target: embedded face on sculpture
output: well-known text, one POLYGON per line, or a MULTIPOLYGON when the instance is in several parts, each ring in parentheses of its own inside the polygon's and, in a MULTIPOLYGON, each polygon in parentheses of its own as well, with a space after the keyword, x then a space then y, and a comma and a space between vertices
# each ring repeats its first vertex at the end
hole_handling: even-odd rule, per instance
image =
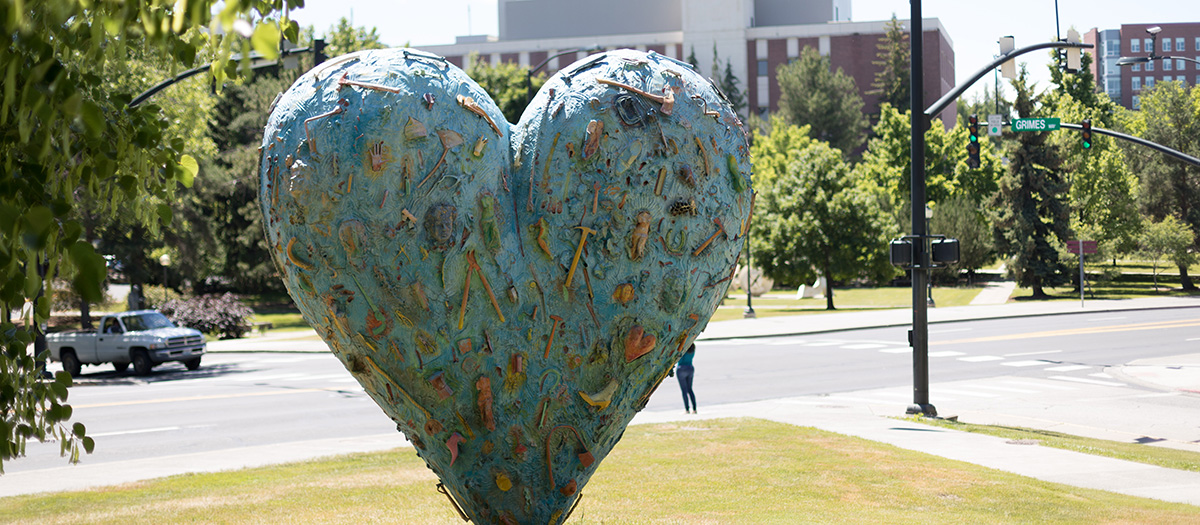
POLYGON ((625 50, 595 55, 564 68, 542 87, 517 125, 507 123, 490 97, 459 69, 440 58, 407 49, 362 52, 335 58, 304 75, 277 101, 265 133, 260 166, 262 203, 270 241, 288 289, 308 321, 406 436, 468 517, 479 523, 561 523, 596 468, 684 350, 704 328, 733 275, 753 205, 747 143, 736 116, 713 86, 687 65, 661 55, 625 50))

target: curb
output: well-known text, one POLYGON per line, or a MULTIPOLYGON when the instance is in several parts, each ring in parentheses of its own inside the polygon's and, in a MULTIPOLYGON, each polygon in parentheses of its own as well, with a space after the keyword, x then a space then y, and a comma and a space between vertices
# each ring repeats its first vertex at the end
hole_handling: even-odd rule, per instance
MULTIPOLYGON (((995 319, 1014 319, 1036 317, 1071 315, 1076 315, 1081 313, 1092 314, 1133 311, 1170 310, 1192 308, 1200 308, 1200 305, 1177 305, 1173 306, 1159 306, 1135 308, 1111 308, 1083 311, 1067 311, 1032 313, 1018 313, 944 320, 928 321, 928 324, 944 324, 995 319)), ((780 332, 764 334, 732 335, 728 336, 698 337, 697 341, 712 341, 738 339, 750 339, 815 334, 833 333, 854 330, 911 326, 911 322, 903 323, 867 323, 852 327, 780 332)))

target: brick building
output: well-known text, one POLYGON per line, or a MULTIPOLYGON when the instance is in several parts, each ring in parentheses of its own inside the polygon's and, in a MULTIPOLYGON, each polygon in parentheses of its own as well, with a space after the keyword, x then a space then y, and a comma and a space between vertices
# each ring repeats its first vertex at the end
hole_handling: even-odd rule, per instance
MULTIPOLYGON (((589 0, 499 0, 499 36, 477 35, 458 37, 454 44, 420 47, 446 57, 461 68, 470 52, 491 63, 509 62, 533 68, 548 60, 542 70, 552 73, 589 53, 582 51, 552 59, 563 50, 594 48, 630 48, 653 51, 682 61, 693 54, 699 63, 699 71, 707 75, 712 71, 713 53, 715 48, 723 70, 726 60, 741 81, 750 111, 775 111, 779 98, 774 68, 798 56, 803 46, 815 48, 855 79, 867 113, 877 110, 878 97, 867 94, 874 79, 879 41, 885 35, 887 21, 851 22, 850 0, 608 0, 600 3, 589 0)), ((924 19, 924 98, 928 106, 954 86, 954 56, 952 42, 937 18, 924 19)), ((940 115, 948 125, 953 125, 955 112, 952 106, 940 115)))

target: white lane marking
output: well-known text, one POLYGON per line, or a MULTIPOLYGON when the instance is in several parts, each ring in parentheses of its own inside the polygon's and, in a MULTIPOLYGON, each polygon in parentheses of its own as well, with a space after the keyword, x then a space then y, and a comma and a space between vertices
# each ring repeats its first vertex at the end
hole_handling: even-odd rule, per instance
POLYGON ((1083 365, 1065 365, 1061 366, 1056 366, 1043 369, 1047 371, 1060 372, 1067 372, 1080 370, 1091 369, 1091 366, 1083 365))
POLYGON ((970 331, 974 329, 968 328, 962 328, 958 329, 952 329, 932 330, 928 331, 928 334, 939 334, 970 331))
POLYGON ((842 345, 844 343, 841 341, 820 341, 816 342, 806 343, 802 346, 817 347, 821 347, 842 345))
MULTIPOLYGON (((315 380, 337 379, 348 378, 349 371, 344 373, 334 374, 317 375, 305 377, 304 376, 303 380, 317 381, 315 380)), ((352 377, 349 378, 353 379, 352 377)))
POLYGON ((955 395, 960 395, 972 397, 993 398, 1001 397, 999 394, 984 393, 980 392, 975 392, 953 389, 947 389, 934 386, 931 388, 931 392, 935 392, 939 394, 944 393, 949 393, 955 395))
POLYGON ((1130 397, 1137 398, 1146 398, 1169 397, 1173 397, 1182 395, 1184 393, 1176 391, 1176 392, 1157 393, 1147 394, 1132 396, 1130 397))
POLYGON ((1011 380, 1009 381, 1004 381, 1005 384, 1038 388, 1046 388, 1054 390, 1069 391, 1078 390, 1075 388, 1041 382, 1037 383, 1022 381, 1011 380))
POLYGON ((172 431, 181 429, 181 427, 175 426, 170 427, 163 427, 112 432, 89 434, 92 438, 101 437, 107 437, 123 435, 141 434, 148 433, 172 431))
POLYGON ((1189 342, 1196 341, 1200 341, 1200 338, 1188 338, 1190 339, 1185 339, 1185 341, 1189 342))
POLYGON ((962 352, 952 351, 940 351, 938 352, 931 352, 926 355, 929 357, 954 357, 964 355, 966 354, 962 352))
POLYGON ((1082 378, 1066 376, 1049 376, 1049 379, 1082 383, 1106 386, 1118 386, 1123 387, 1128 385, 1123 383, 1082 378))
POLYGON ((330 356, 322 354, 320 355, 313 354, 315 355, 294 356, 286 357, 266 358, 258 360, 259 363, 280 364, 294 363, 322 359, 326 359, 330 356))
POLYGON ((911 347, 895 347, 889 348, 880 349, 879 352, 884 353, 893 353, 891 354, 907 353, 911 352, 911 347))
POLYGON ((1088 374, 1090 375, 1088 376, 1095 377, 1106 379, 1112 379, 1112 376, 1106 373, 1101 372, 1099 373, 1088 374))
POLYGON ((302 373, 290 373, 288 374, 282 374, 259 376, 248 375, 238 378, 238 380, 255 382, 270 381, 282 379, 290 379, 300 377, 307 375, 302 373))
POLYGON ((1061 353, 1063 350, 1052 350, 1048 351, 1044 351, 1030 352, 1020 353, 1004 354, 1004 357, 1017 357, 1048 354, 1061 353))
POLYGON ((959 361, 970 362, 984 362, 991 361, 1004 360, 1005 358, 999 356, 983 355, 981 356, 974 356, 962 357, 958 358, 959 361))
POLYGON ((1043 366, 1049 364, 1054 364, 1050 361, 1040 360, 1027 360, 1025 361, 1015 361, 1000 363, 1001 366, 1020 367, 1039 366, 1043 366))
POLYGON ((1015 393, 1039 393, 1035 390, 1016 388, 1003 387, 988 385, 983 385, 973 384, 971 388, 976 388, 990 390, 1015 393))
POLYGON ((870 343, 862 343, 856 344, 845 345, 840 348, 846 349, 855 350, 862 350, 883 348, 889 345, 884 344, 870 343))
POLYGON ((1111 317, 1093 318, 1087 320, 1093 322, 1105 321, 1118 320, 1127 319, 1127 316, 1115 316, 1111 317))

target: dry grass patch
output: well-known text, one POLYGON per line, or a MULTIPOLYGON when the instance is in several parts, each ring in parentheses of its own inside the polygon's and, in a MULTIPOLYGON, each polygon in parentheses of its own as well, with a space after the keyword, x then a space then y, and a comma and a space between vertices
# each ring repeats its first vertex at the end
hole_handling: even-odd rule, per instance
MULTIPOLYGON (((1053 484, 828 432, 752 419, 729 419, 631 427, 582 492, 584 496, 570 523, 589 524, 613 523, 686 524, 846 522, 863 523, 1200 523, 1200 508, 1053 484)), ((101 490, 0 499, 0 523, 461 523, 443 496, 435 492, 436 480, 410 448, 384 453, 351 455, 330 459, 222 473, 180 476, 101 490)))

